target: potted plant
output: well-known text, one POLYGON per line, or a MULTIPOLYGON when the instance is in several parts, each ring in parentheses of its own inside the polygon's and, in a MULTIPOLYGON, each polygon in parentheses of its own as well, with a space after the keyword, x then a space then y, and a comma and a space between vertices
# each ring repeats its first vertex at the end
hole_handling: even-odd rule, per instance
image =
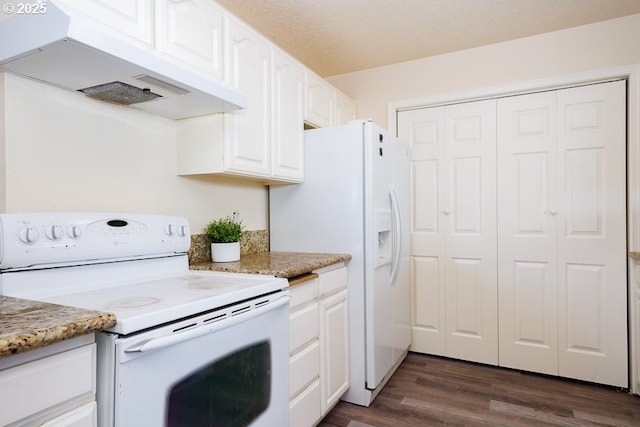
POLYGON ((244 229, 242 222, 237 220, 235 213, 233 218, 229 216, 213 220, 206 225, 204 230, 211 242, 211 257, 213 262, 225 262, 238 261, 240 258, 240 246, 239 241, 244 229))

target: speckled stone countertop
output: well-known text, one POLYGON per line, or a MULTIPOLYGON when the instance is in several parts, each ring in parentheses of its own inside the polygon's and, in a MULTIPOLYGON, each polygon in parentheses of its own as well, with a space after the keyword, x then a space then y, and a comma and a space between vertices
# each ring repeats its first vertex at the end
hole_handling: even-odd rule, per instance
POLYGON ((640 252, 630 251, 629 254, 630 258, 634 259, 635 260, 640 260, 640 252))
POLYGON ((309 253, 287 252, 260 252, 250 254, 242 255, 240 261, 224 263, 202 262, 195 262, 189 265, 191 270, 205 270, 227 272, 273 275, 277 277, 291 278, 306 273, 331 265, 350 260, 352 256, 345 254, 309 253))
POLYGON ((114 314, 94 311, 48 303, 4 296, 0 296, 0 357, 8 356, 42 347, 60 341, 82 335, 99 331, 110 327, 116 324, 116 318, 114 314))

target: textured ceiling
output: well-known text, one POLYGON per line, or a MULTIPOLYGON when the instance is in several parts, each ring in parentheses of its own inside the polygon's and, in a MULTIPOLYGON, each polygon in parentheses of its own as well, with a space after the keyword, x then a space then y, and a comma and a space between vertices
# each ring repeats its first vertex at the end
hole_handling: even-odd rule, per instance
POLYGON ((640 14, 640 0, 215 0, 320 75, 324 77, 476 47, 634 14, 640 14))

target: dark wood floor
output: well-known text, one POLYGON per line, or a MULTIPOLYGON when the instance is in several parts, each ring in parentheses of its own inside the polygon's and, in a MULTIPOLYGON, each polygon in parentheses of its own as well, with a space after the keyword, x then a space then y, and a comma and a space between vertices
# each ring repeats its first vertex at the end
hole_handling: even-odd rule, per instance
POLYGON ((320 427, 449 426, 640 426, 640 398, 627 392, 603 386, 460 361, 414 353, 410 353, 369 408, 341 402, 321 421, 320 427))

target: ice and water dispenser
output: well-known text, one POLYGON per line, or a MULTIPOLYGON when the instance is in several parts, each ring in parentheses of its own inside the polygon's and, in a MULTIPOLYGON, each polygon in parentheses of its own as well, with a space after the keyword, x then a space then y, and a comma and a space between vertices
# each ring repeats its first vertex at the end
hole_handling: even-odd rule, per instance
POLYGON ((374 214, 375 219, 374 222, 375 231, 377 236, 377 244, 375 248, 375 253, 376 267, 386 264, 391 262, 392 256, 392 235, 391 231, 392 227, 392 211, 389 209, 375 209, 374 214))

